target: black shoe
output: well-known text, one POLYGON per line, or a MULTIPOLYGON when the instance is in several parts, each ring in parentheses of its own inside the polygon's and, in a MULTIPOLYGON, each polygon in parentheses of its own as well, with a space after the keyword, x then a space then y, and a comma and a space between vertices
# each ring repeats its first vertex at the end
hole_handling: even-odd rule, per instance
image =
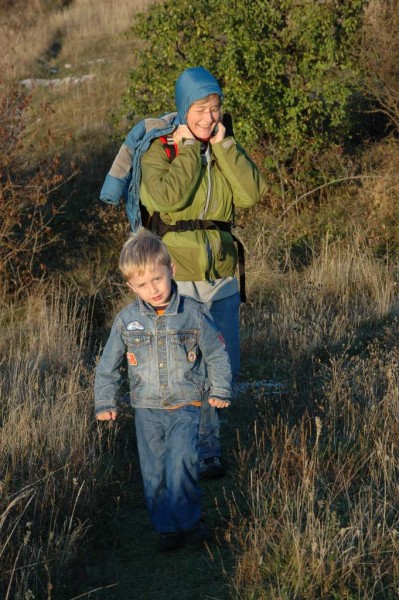
POLYGON ((161 551, 167 551, 177 549, 185 544, 185 537, 183 532, 174 532, 170 533, 161 533, 159 536, 159 547, 161 551))
POLYGON ((198 478, 199 480, 217 478, 223 477, 225 474, 225 470, 222 464, 220 457, 216 456, 203 459, 199 460, 198 478))
POLYGON ((191 529, 185 531, 185 541, 189 544, 199 544, 206 541, 210 541, 212 538, 212 533, 210 529, 204 522, 201 518, 195 526, 191 529))

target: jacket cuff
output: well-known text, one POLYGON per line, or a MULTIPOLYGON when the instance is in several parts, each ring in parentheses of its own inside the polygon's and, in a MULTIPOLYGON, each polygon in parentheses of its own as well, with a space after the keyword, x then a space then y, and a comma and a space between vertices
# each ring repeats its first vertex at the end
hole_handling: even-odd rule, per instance
POLYGON ((215 151, 216 155, 221 148, 222 154, 224 150, 228 150, 230 147, 238 145, 234 137, 230 136, 229 136, 216 143, 212 145, 212 149, 215 151))
POLYGON ((95 415, 105 412, 113 411, 118 412, 117 406, 116 406, 114 402, 110 401, 101 401, 95 403, 95 415))
POLYGON ((126 180, 122 180, 117 178, 113 176, 108 173, 105 180, 100 193, 100 200, 110 204, 119 204, 120 200, 123 196, 126 184, 126 180))

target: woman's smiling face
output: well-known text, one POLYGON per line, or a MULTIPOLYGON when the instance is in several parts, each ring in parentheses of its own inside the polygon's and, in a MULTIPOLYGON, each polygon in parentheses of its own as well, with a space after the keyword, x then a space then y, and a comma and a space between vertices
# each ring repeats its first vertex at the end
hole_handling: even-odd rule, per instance
POLYGON ((187 125, 194 136, 201 140, 208 140, 212 135, 213 130, 221 118, 221 112, 220 97, 216 94, 212 94, 212 95, 204 99, 194 102, 189 109, 186 117, 187 125))

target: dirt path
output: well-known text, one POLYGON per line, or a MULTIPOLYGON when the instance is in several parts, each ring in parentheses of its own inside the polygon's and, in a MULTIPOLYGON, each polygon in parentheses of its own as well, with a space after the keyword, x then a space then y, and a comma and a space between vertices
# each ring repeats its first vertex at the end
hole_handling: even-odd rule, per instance
MULTIPOLYGON (((120 512, 119 544, 113 549, 102 566, 103 576, 108 572, 107 580, 109 585, 115 583, 115 587, 100 591, 90 597, 105 598, 112 600, 190 600, 209 599, 222 600, 230 598, 226 580, 222 571, 228 567, 222 563, 223 553, 228 561, 228 550, 216 542, 210 544, 208 550, 205 546, 195 547, 185 547, 173 552, 165 553, 159 552, 157 535, 152 532, 142 497, 137 500, 137 506, 123 508, 120 512)), ((213 494, 219 495, 223 493, 221 481, 204 485, 204 506, 208 522, 213 525, 220 525, 214 501, 213 494)))
MULTIPOLYGON (((229 519, 229 500, 235 487, 235 451, 238 407, 229 409, 222 423, 222 441, 225 462, 228 466, 228 473, 222 479, 203 482, 201 486, 203 491, 203 511, 207 522, 215 531, 215 539, 207 546, 192 547, 186 546, 175 551, 164 553, 159 552, 157 534, 153 532, 145 507, 136 453, 132 456, 131 476, 134 495, 115 512, 115 508, 105 509, 101 519, 104 524, 103 542, 93 555, 89 566, 85 566, 85 581, 80 583, 74 598, 89 598, 103 600, 226 600, 232 597, 228 588, 233 568, 233 560, 229 546, 224 538, 229 519)), ((113 498, 112 507, 118 505, 113 498)))

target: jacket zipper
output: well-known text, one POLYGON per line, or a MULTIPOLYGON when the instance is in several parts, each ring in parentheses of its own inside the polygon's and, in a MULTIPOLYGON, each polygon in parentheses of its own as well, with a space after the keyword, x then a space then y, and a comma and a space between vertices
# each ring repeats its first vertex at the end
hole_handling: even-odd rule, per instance
MULTIPOLYGON (((211 197, 212 190, 211 175, 211 161, 209 153, 207 159, 206 169, 207 177, 207 194, 205 206, 202 218, 206 219, 206 215, 208 210, 211 197)), ((211 244, 207 234, 204 232, 206 243, 206 247, 208 259, 208 264, 209 266, 207 276, 212 271, 213 261, 213 253, 211 244)))

